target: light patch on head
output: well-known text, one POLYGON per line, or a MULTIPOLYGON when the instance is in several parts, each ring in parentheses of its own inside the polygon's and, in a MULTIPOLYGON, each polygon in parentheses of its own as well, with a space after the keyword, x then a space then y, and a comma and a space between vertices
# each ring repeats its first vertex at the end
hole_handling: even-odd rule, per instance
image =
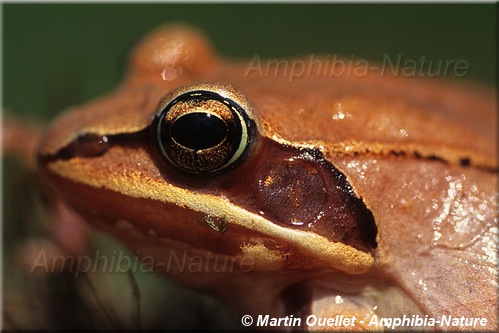
POLYGON ((204 222, 213 230, 217 232, 223 233, 226 231, 227 225, 227 220, 223 215, 222 217, 212 216, 209 214, 207 214, 204 219, 204 222))

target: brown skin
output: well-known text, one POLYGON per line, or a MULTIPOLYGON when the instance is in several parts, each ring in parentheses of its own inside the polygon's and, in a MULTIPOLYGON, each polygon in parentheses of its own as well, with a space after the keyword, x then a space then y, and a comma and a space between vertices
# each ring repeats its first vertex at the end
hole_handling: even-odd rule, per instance
MULTIPOLYGON (((261 62, 263 73, 255 69, 255 63, 237 63, 217 58, 206 41, 199 33, 184 27, 171 27, 153 32, 135 51, 124 83, 115 93, 89 105, 72 110, 55 122, 46 135, 39 151, 42 171, 68 202, 92 223, 117 236, 144 255, 151 255, 159 262, 166 262, 170 252, 204 258, 203 262, 214 266, 211 255, 235 263, 235 269, 217 273, 205 268, 202 273, 166 270, 168 274, 190 286, 210 292, 232 305, 243 314, 280 316, 313 314, 329 317, 332 312, 365 319, 374 314, 387 317, 420 314, 439 319, 443 315, 487 318, 488 325, 479 329, 496 330, 496 231, 495 212, 497 172, 495 138, 495 103, 492 95, 450 83, 389 76, 357 76, 327 77, 313 74, 290 78, 288 73, 265 75, 265 61, 261 62), (109 146, 90 143, 84 155, 61 160, 59 151, 74 142, 78 134, 89 133, 99 136, 147 131, 162 98, 182 85, 216 82, 230 85, 246 96, 258 121, 258 143, 240 166, 211 180, 190 180, 162 163, 153 144, 142 136, 134 144, 109 146), (376 247, 369 251, 317 237, 315 229, 300 232, 263 219, 240 197, 245 190, 251 195, 259 190, 250 186, 234 191, 245 176, 257 182, 270 174, 250 176, 251 170, 265 169, 277 155, 266 155, 262 137, 297 146, 311 146, 346 177, 355 194, 372 213, 377 228, 376 247), (222 233, 213 223, 228 229, 222 233), (202 207, 191 206, 191 202, 201 202, 202 207)), ((374 329, 358 323, 355 328, 374 329)))

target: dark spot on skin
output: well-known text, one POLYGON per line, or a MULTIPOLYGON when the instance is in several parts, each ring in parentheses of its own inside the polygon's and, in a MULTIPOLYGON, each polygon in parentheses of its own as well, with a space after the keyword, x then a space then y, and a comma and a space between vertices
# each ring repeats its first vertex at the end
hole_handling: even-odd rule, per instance
POLYGON ((429 155, 431 156, 426 157, 426 160, 431 161, 438 161, 443 163, 447 163, 449 162, 444 159, 438 156, 434 155, 429 155))
POLYGON ((398 157, 401 156, 403 157, 406 156, 406 152, 405 151, 401 151, 391 150, 391 154, 398 157))
POLYGON ((460 161, 460 165, 463 166, 470 166, 471 164, 471 160, 468 158, 461 158, 460 161))

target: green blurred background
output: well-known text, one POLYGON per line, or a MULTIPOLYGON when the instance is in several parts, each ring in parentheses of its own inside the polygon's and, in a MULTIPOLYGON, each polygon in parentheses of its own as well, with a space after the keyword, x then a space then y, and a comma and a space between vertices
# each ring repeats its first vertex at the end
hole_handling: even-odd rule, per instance
POLYGON ((149 30, 161 24, 172 22, 184 22, 199 27, 209 36, 220 53, 227 57, 250 58, 257 53, 262 57, 287 57, 311 53, 334 54, 380 60, 385 53, 394 58, 400 53, 403 58, 416 59, 424 55, 429 59, 463 59, 469 63, 470 71, 466 78, 492 85, 496 82, 496 5, 446 4, 318 4, 310 5, 286 4, 89 4, 3 4, 3 89, 4 107, 19 113, 34 115, 39 119, 49 118, 68 105, 83 103, 112 89, 119 82, 125 66, 128 52, 137 40, 149 30))

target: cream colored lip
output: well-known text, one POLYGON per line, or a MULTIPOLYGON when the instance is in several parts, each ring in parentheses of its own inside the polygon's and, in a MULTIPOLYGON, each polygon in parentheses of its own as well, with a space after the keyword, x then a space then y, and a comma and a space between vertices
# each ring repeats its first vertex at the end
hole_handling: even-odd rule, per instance
MULTIPOLYGON (((299 250, 300 252, 317 260, 324 262, 325 266, 354 274, 366 272, 373 264, 374 260, 373 255, 358 250, 350 246, 337 242, 332 242, 325 238, 311 232, 288 229, 277 225, 259 215, 249 212, 233 203, 226 198, 209 194, 203 194, 180 188, 166 182, 160 177, 147 177, 139 170, 119 170, 119 168, 93 169, 79 159, 75 158, 67 161, 59 160, 48 165, 48 171, 70 180, 91 186, 97 189, 104 188, 132 197, 150 199, 168 203, 213 216, 224 216, 228 223, 240 226, 247 229, 257 231, 280 242, 284 242, 299 250)), ((111 149, 121 149, 119 146, 111 149)))

